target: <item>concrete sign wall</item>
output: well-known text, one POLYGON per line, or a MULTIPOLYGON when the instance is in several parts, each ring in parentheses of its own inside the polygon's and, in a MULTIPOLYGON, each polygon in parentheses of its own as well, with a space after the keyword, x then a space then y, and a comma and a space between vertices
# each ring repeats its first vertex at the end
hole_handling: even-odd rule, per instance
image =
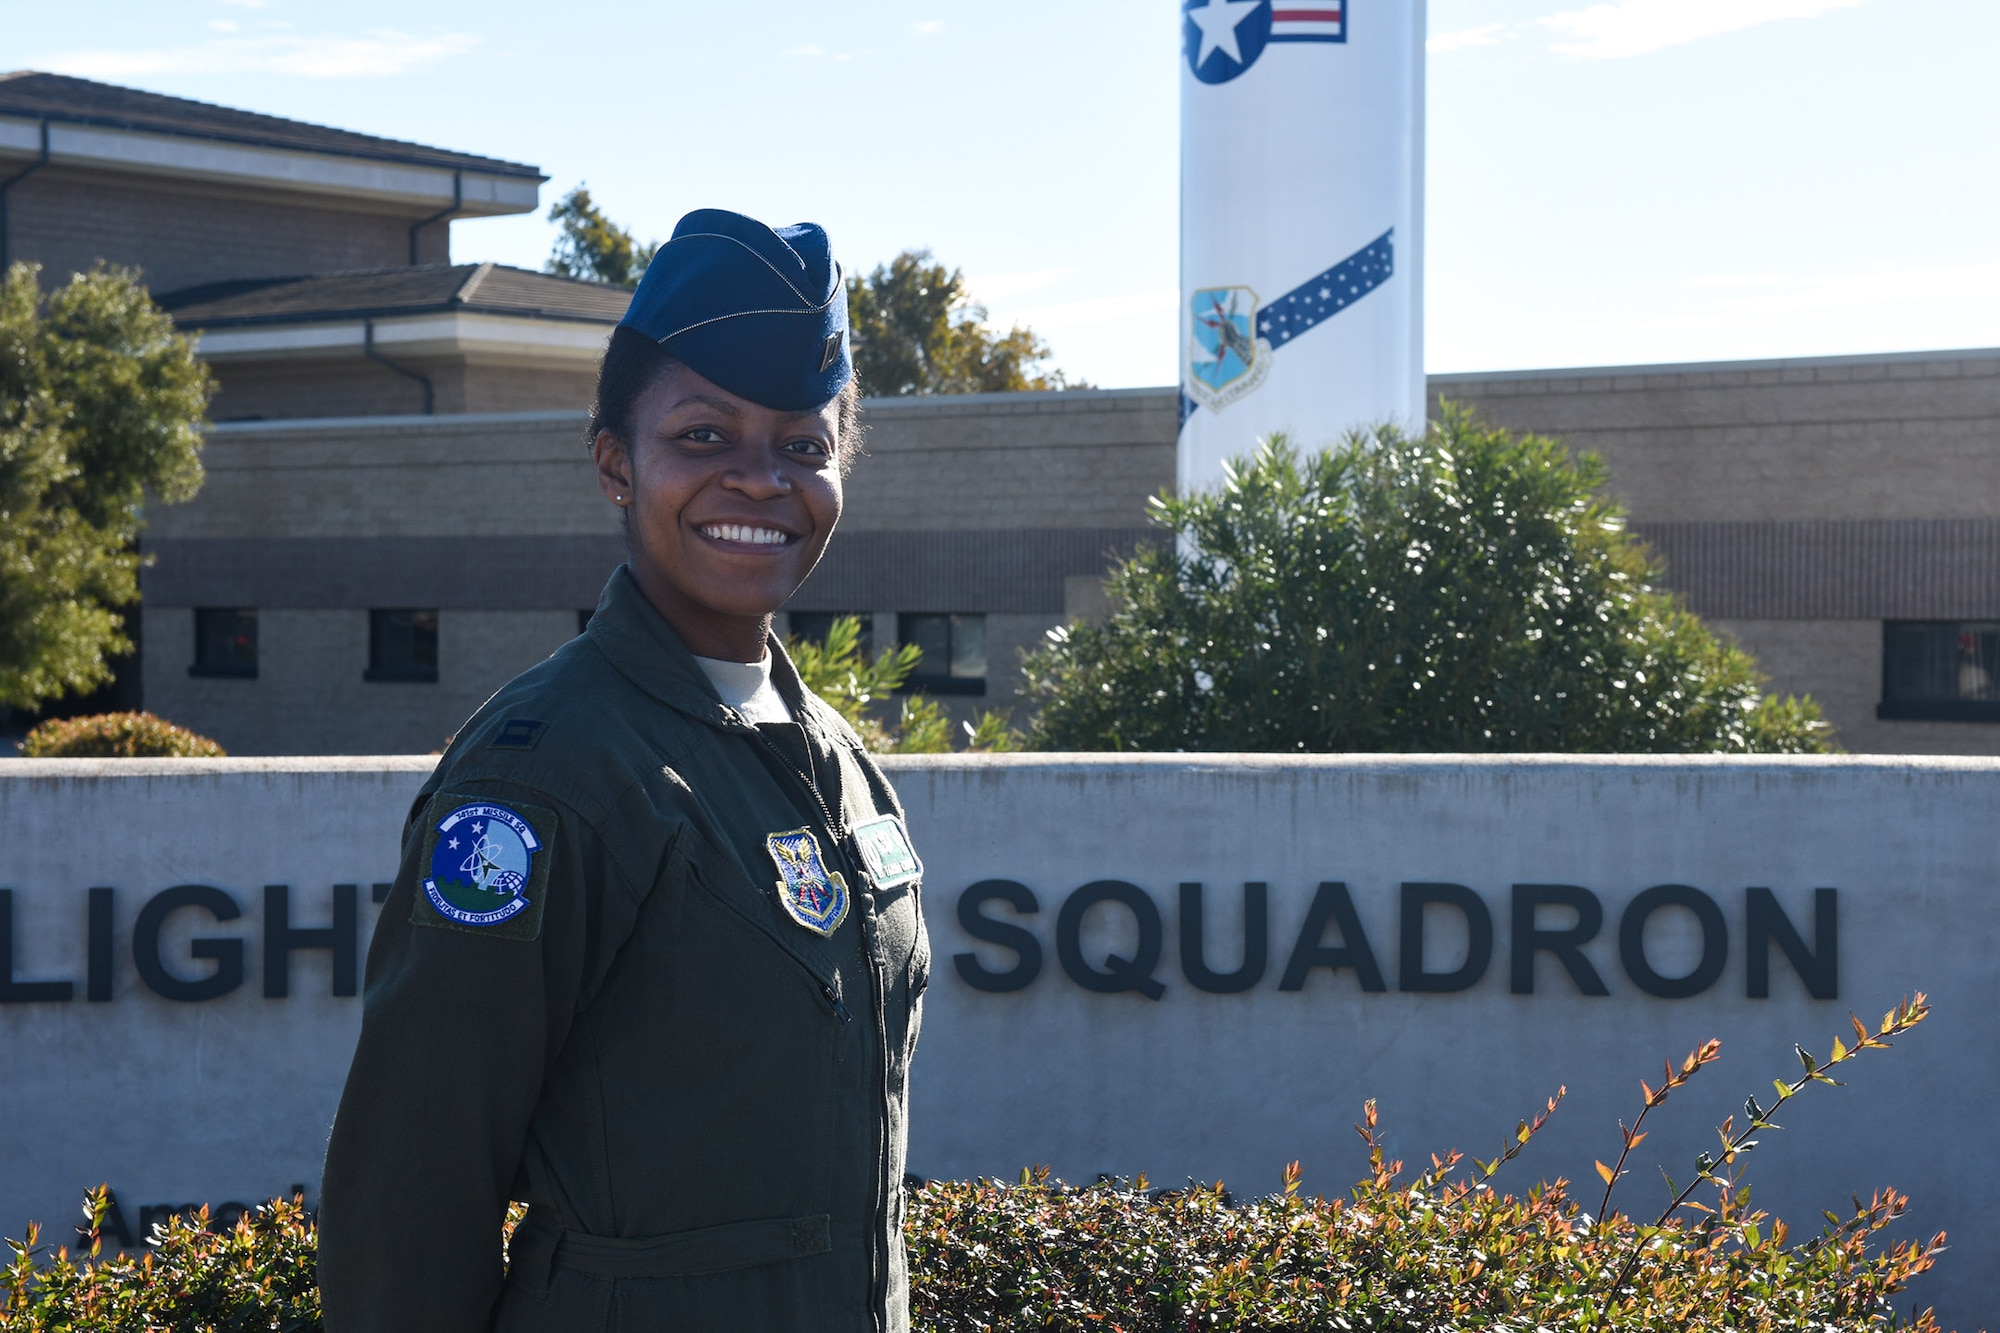
MULTIPOLYGON (((1244 1194, 1275 1189, 1285 1162, 1303 1159, 1308 1188, 1342 1191, 1364 1168, 1351 1125, 1374 1096, 1397 1153, 1414 1162, 1454 1146, 1487 1157, 1561 1084, 1570 1094, 1546 1132, 1496 1183, 1515 1188, 1562 1174, 1595 1206, 1594 1158, 1611 1158, 1643 1079, 1713 1035, 1725 1056, 1659 1112, 1619 1203, 1637 1213, 1666 1201, 1656 1162, 1683 1179, 1722 1118, 1796 1068, 1795 1040, 1822 1056, 1851 1009, 1873 1020, 1911 990, 1930 992, 1938 1014, 1890 1050, 1856 1060, 1846 1088, 1811 1090, 1751 1159, 1758 1199, 1800 1227, 1883 1184, 1913 1196, 1906 1236, 1949 1230, 1953 1249, 1921 1296, 1966 1328, 2000 1310, 2000 1227, 1988 1220, 1987 1121, 1999 1040, 1985 1019, 1997 975, 2000 762, 1977 760, 1508 760, 1006 757, 892 761, 922 856, 935 966, 914 1085, 912 1168, 926 1175, 1006 1174, 1044 1163, 1069 1180, 1147 1172, 1155 1182, 1223 1179, 1244 1194)), ((109 1180, 130 1231, 182 1203, 248 1203, 301 1184, 316 1198, 316 1169, 358 1021, 354 976, 408 804, 431 760, 15 762, 0 768, 0 1225, 68 1221, 84 1186, 109 1180)))
POLYGON ((319 1159, 359 1026, 358 969, 375 916, 374 886, 394 878, 402 821, 434 758, 397 759, 10 761, 0 765, 0 1232, 16 1237, 31 1217, 66 1241, 86 1187, 109 1182, 128 1235, 188 1203, 248 1205, 301 1186, 316 1200, 319 1159))

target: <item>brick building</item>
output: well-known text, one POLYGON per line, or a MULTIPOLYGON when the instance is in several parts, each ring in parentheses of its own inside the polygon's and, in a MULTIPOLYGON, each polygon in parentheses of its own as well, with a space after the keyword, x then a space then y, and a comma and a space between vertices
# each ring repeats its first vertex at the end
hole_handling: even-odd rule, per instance
MULTIPOLYGON (((574 635, 622 547, 596 486, 583 436, 595 358, 623 306, 623 291, 488 264, 450 264, 450 219, 537 208, 538 170, 44 75, 0 77, 0 241, 58 273, 102 257, 142 266, 221 379, 201 497, 149 515, 142 628, 144 705, 246 754, 432 751, 491 690, 574 635)), ((2000 587, 2000 350, 1434 377, 1430 387, 1506 425, 1547 431, 1603 455, 1637 529, 1667 557, 1669 586, 1759 656, 1779 690, 1818 696, 1848 749, 1866 752, 2000 753, 2000 587)), ((789 610, 789 627, 810 632, 834 612, 864 615, 875 646, 910 640, 926 646, 925 687, 959 713, 1015 706, 1019 653, 1055 625, 1101 608, 1104 560, 1146 535, 1146 499, 1174 484, 1177 391, 1165 389, 868 400, 868 454, 851 477, 841 534, 789 610)))
POLYGON ((452 265, 450 229, 453 221, 535 211, 544 177, 536 168, 54 75, 27 72, 0 76, 0 262, 39 262, 48 280, 105 260, 140 269, 156 299, 194 332, 221 385, 211 412, 217 421, 360 414, 533 410, 587 401, 603 337, 625 308, 623 290, 488 264, 452 265))

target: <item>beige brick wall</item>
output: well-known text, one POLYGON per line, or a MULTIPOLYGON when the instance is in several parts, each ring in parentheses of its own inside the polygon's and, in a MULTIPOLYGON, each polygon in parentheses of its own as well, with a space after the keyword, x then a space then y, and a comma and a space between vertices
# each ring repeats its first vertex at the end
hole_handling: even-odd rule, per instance
POLYGON ((211 420, 222 422, 264 419, 311 418, 420 413, 423 409, 423 391, 416 381, 368 360, 327 364, 306 361, 243 364, 223 362, 211 365, 219 387, 210 409, 211 420))
POLYGON ((496 688, 553 652, 577 632, 575 610, 530 612, 441 611, 439 619, 439 679, 436 683, 368 681, 368 613, 365 609, 319 611, 263 609, 259 612, 259 677, 252 679, 191 677, 194 612, 183 607, 144 611, 146 705, 150 711, 215 739, 234 755, 423 753, 440 750, 449 736, 496 688))
POLYGON ((615 510, 599 493, 583 435, 587 419, 581 412, 485 417, 473 415, 418 421, 240 424, 212 432, 204 454, 209 478, 199 498, 185 505, 154 507, 149 514, 149 537, 460 536, 503 541, 507 535, 616 533, 615 510))
POLYGON ((1115 391, 870 400, 866 416, 868 457, 860 461, 849 484, 846 524, 869 529, 983 529, 1145 526, 1147 498, 1174 485, 1178 401, 1173 390, 1115 391))
MULTIPOLYGON (((1642 521, 2000 516, 2000 353, 1675 372, 1439 377, 1438 389, 1513 426, 1551 431, 1609 458, 1615 487, 1642 521)), ((228 428, 210 437, 208 489, 191 505, 155 510, 151 534, 158 537, 455 536, 492 541, 513 534, 614 534, 615 520, 595 488, 579 413, 228 428)), ((1173 481, 1176 401, 1172 390, 870 402, 868 452, 850 479, 844 531, 983 531, 1143 525, 1146 499, 1173 481)), ((1878 721, 1880 621, 1745 620, 1716 622, 1759 656, 1778 690, 1818 697, 1847 748, 1862 752, 2000 753, 2000 726, 1878 721)), ((382 710, 372 736, 443 734, 467 706, 446 687, 361 686, 365 613, 279 613, 320 618, 318 649, 293 658, 298 697, 340 699, 342 707, 382 710)), ((946 701, 956 718, 1016 706, 1018 649, 1036 644, 1058 615, 989 615, 989 694, 946 701)), ((184 646, 161 665, 149 616, 147 686, 171 700, 240 688, 236 682, 189 682, 184 646)), ((573 629, 574 610, 477 613, 526 628, 493 633, 538 646, 573 629)), ((1102 612, 1101 599, 1083 578, 1067 598, 1066 614, 1102 612)), ((878 640, 893 638, 894 608, 878 608, 878 640)), ((299 727, 275 710, 269 726, 299 727)))
POLYGON ((595 398, 596 376, 594 369, 580 371, 495 365, 470 364, 459 367, 449 388, 441 380, 437 411, 487 413, 567 409, 587 413, 595 398))
MULTIPOLYGON (((152 178, 53 166, 22 181, 9 195, 12 257, 44 264, 46 279, 59 281, 101 259, 141 267, 150 290, 161 294, 216 281, 404 265, 409 263, 408 216, 281 202, 269 195, 214 186, 180 187, 152 178)), ((424 262, 448 261, 444 223, 425 233, 424 262)))
POLYGON ((1640 521, 1987 517, 2000 514, 2000 351, 1691 368, 1432 377, 1432 401, 1446 396, 1503 425, 1558 435, 1575 449, 1598 452, 1610 467, 1612 487, 1640 521))
MULTIPOLYGON (((1760 520, 1892 520, 2000 517, 2000 351, 1621 370, 1432 377, 1432 402, 1448 397, 1503 425, 1551 434, 1606 459, 1612 488, 1639 522, 1750 522, 1760 520)), ((1881 697, 1882 620, 1710 619, 1756 655, 1778 692, 1813 695, 1836 730, 1836 743, 1856 753, 2000 754, 2000 727, 1982 723, 1877 721, 1874 710, 1881 697)))
POLYGON ((1707 623, 1730 636, 1756 656, 1778 692, 1812 696, 1834 729, 1834 742, 1852 753, 2000 755, 2000 725, 1976 722, 1878 721, 1874 712, 1881 697, 1883 625, 1880 620, 1716 620, 1707 623))

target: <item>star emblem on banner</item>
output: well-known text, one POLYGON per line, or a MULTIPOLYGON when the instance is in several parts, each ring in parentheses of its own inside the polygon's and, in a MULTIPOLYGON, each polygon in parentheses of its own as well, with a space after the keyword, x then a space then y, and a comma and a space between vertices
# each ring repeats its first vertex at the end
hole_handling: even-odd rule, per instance
POLYGON ((1262 53, 1271 35, 1273 15, 1270 0, 1186 0, 1183 6, 1185 55, 1192 73, 1202 82, 1212 84, 1230 81, 1250 67, 1262 53))
POLYGON ((1194 63, 1198 65, 1206 61, 1210 55, 1219 50, 1226 54, 1229 59, 1239 65, 1245 63, 1236 36, 1237 27, 1265 0, 1205 0, 1204 5, 1188 10, 1188 17, 1201 30, 1201 44, 1194 63))

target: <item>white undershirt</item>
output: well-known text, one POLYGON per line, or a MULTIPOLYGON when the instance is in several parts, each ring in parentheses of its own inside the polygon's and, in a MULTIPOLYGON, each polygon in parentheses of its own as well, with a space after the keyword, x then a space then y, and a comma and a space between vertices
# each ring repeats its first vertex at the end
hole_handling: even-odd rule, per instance
POLYGON ((772 682, 772 659, 768 652, 760 662, 745 663, 695 656, 694 659, 708 678, 723 702, 753 724, 790 722, 794 720, 790 709, 772 682))

